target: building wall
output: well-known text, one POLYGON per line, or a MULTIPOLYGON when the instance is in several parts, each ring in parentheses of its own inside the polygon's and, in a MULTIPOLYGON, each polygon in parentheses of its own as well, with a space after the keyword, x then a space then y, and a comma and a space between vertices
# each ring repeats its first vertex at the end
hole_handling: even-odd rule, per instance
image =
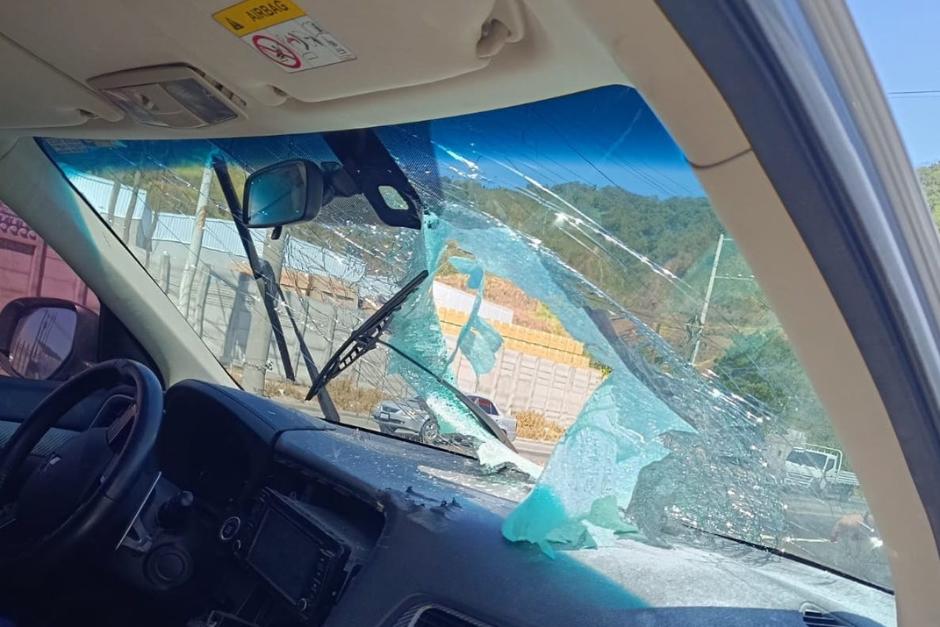
MULTIPOLYGON (((438 307, 467 315, 471 312, 475 301, 476 295, 464 291, 435 280, 433 287, 433 294, 434 300, 438 307)), ((509 324, 513 323, 513 309, 493 303, 484 299, 481 302, 478 315, 491 322, 499 322, 509 324)))
POLYGON ((98 311, 99 305, 95 296, 56 252, 52 249, 9 208, 0 201, 0 309, 16 297, 39 296, 66 299, 98 311))

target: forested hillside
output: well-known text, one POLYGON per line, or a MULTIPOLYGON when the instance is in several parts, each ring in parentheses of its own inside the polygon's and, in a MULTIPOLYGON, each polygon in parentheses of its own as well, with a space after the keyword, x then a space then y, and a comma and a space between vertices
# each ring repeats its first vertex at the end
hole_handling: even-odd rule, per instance
MULTIPOLYGON (((530 190, 485 187, 471 181, 449 181, 448 197, 468 203, 541 242, 594 282, 668 340, 679 354, 689 354, 722 228, 705 198, 697 197, 661 199, 633 194, 614 186, 594 187, 578 183, 565 183, 550 189, 569 206, 546 204, 543 195, 530 190), (585 215, 581 225, 558 220, 557 212, 573 213, 572 206, 585 215)), ((762 331, 775 322, 733 240, 725 237, 714 291, 703 336, 704 340, 697 363, 708 365, 726 352, 736 334, 762 331)))

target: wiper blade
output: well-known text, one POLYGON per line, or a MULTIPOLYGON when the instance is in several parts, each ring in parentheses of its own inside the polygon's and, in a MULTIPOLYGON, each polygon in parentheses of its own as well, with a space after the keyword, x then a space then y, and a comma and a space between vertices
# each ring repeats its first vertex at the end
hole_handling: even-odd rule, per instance
POLYGON ((381 335, 387 327, 395 313, 428 276, 428 271, 423 270, 396 293, 361 325, 353 331, 349 337, 329 359, 323 369, 314 380, 305 400, 309 400, 323 391, 327 384, 366 353, 374 349, 381 335))
POLYGON ((772 546, 765 545, 718 532, 707 530, 689 523, 680 523, 686 527, 695 531, 764 552, 824 571, 884 592, 892 595, 896 594, 892 589, 830 566, 796 554, 790 551, 772 546))

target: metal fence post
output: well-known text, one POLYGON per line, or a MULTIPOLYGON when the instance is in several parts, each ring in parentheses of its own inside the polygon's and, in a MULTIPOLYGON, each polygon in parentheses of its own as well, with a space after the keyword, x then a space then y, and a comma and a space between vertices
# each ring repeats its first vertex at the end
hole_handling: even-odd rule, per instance
POLYGON ((168 251, 163 251, 160 262, 159 277, 160 275, 160 285, 165 294, 169 294, 171 267, 171 260, 168 251))
POLYGON ((197 333, 201 336, 203 335, 205 313, 212 275, 209 269, 205 266, 201 266, 198 271, 197 278, 197 290, 196 311, 195 320, 197 333))

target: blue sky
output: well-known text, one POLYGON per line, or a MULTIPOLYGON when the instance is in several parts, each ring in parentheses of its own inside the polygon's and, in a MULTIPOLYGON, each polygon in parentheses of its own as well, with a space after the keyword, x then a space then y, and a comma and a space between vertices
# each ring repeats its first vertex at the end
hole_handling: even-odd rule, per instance
POLYGON ((913 163, 917 166, 940 161, 940 0, 846 0, 849 6, 883 87, 888 94, 889 102, 913 163), (903 94, 898 92, 925 91, 938 90, 932 94, 903 94))
MULTIPOLYGON (((682 154, 653 113, 634 89, 622 86, 612 86, 511 108, 434 121, 430 125, 430 136, 434 143, 439 172, 444 176, 471 176, 486 185, 503 186, 522 186, 536 182, 547 187, 563 182, 579 181, 598 186, 616 185, 634 193, 662 197, 703 195, 703 191, 682 154)), ((398 152, 391 137, 384 136, 393 154, 398 152)), ((412 125, 404 125, 405 136, 412 125)))

